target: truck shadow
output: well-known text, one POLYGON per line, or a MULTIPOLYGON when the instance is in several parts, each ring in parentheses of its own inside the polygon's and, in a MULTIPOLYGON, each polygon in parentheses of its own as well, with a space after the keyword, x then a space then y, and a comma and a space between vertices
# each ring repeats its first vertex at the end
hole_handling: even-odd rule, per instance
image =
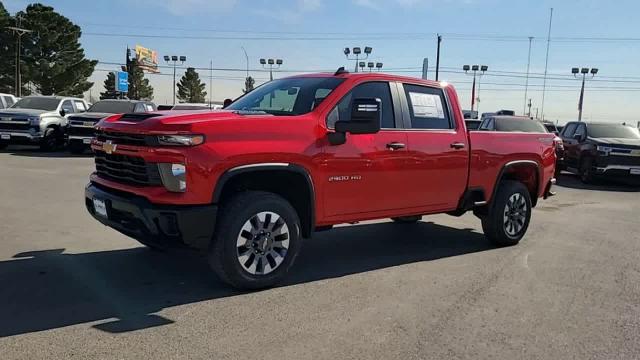
POLYGON ((557 186, 560 187, 582 190, 600 191, 621 192, 640 192, 640 183, 636 182, 624 181, 621 180, 617 181, 610 179, 596 179, 593 184, 583 184, 577 176, 569 173, 562 173, 557 179, 557 186))
MULTIPOLYGON (((14 259, 0 262, 0 287, 3 295, 0 300, 0 337, 4 337, 98 321, 93 327, 106 332, 120 333, 165 325, 174 322, 154 313, 168 307, 244 294, 221 283, 210 271, 203 256, 192 252, 160 253, 143 248, 127 249, 75 254, 66 254, 63 249, 27 252, 15 255, 14 259)), ((410 263, 433 260, 494 249, 482 234, 466 229, 456 229, 431 223, 420 222, 414 225, 382 224, 342 227, 329 232, 319 233, 305 244, 285 286, 350 275, 410 263)))
POLYGON ((44 158, 88 158, 93 157, 93 153, 87 151, 82 154, 74 154, 70 152, 66 149, 60 149, 53 151, 41 151, 37 146, 21 145, 12 145, 0 151, 0 153, 7 153, 13 156, 25 157, 44 158))

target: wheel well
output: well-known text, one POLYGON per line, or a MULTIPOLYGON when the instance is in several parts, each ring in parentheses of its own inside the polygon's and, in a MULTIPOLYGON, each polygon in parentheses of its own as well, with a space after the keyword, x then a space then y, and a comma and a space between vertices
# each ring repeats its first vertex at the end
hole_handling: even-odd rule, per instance
POLYGON ((539 173, 537 164, 527 162, 523 162, 507 166, 503 171, 501 176, 496 186, 496 190, 502 180, 511 180, 523 183, 527 188, 531 196, 532 206, 536 206, 538 198, 539 182, 539 173))
POLYGON ((235 194, 246 191, 266 191, 280 195, 292 205, 298 214, 301 224, 303 237, 310 237, 315 224, 315 205, 313 192, 310 178, 303 170, 297 171, 287 168, 285 169, 253 169, 250 171, 242 172, 221 177, 221 183, 214 192, 214 201, 218 203, 224 203, 230 199, 235 194))

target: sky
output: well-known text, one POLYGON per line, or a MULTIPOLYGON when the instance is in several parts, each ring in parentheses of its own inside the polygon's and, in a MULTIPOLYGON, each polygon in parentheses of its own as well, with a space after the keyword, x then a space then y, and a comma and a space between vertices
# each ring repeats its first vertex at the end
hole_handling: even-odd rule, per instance
MULTIPOLYGON (((188 61, 176 70, 179 80, 187 66, 203 69, 198 71, 209 89, 209 66, 213 64, 213 101, 241 96, 247 65, 257 84, 268 81, 270 75, 259 63, 259 58, 278 58, 283 60, 283 66, 273 74, 275 78, 306 72, 333 71, 342 65, 353 71, 354 62, 344 58, 344 47, 374 47, 368 61, 382 62, 384 72, 420 77, 424 57, 429 61, 429 78, 435 78, 437 33, 442 34, 440 79, 456 86, 465 109, 470 108, 472 76, 461 71, 464 64, 488 65, 488 70, 480 79, 480 113, 512 108, 518 113, 525 111, 525 88, 529 43, 532 36, 530 75, 527 99, 531 99, 533 114, 543 111, 543 87, 550 9, 554 9, 549 48, 547 88, 544 98, 544 118, 562 123, 576 119, 581 82, 571 75, 571 67, 599 68, 598 75, 587 79, 583 118, 587 120, 637 123, 636 95, 640 95, 640 27, 637 23, 640 3, 636 0, 596 1, 543 0, 531 1, 507 0, 148 0, 84 0, 43 1, 81 27, 83 31, 81 42, 88 58, 100 60, 91 81, 96 82, 90 93, 97 97, 107 72, 117 70, 124 59, 126 48, 137 44, 156 50, 162 63, 163 55, 185 55, 188 61)), ((154 101, 159 104, 171 103, 173 68, 161 67, 161 74, 147 74, 155 90, 154 101)), ((29 1, 17 0, 1 0, 12 14, 25 8, 29 1)))

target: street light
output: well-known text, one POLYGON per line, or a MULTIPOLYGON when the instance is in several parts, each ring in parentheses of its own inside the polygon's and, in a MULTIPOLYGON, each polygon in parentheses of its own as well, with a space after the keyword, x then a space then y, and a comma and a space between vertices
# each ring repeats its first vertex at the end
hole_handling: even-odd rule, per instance
POLYGON ((379 72, 382 69, 383 65, 383 63, 379 62, 377 62, 376 64, 376 68, 379 72))
POLYGON ((268 68, 270 72, 270 79, 272 82, 273 78, 273 69, 279 69, 283 63, 283 60, 279 59, 271 59, 273 58, 266 59, 262 58, 259 60, 261 65, 266 69, 268 68))
POLYGON ((473 113, 474 109, 475 101, 478 100, 478 112, 479 112, 480 95, 479 97, 480 90, 480 79, 488 69, 488 65, 463 65, 463 69, 467 75, 469 71, 473 71, 473 81, 471 101, 471 110, 473 113), (478 94, 476 100, 476 94, 475 90, 476 86, 476 75, 478 78, 478 94), (478 70, 480 72, 478 75, 478 70))
POLYGON ((186 56, 178 56, 174 55, 168 56, 169 55, 164 55, 164 61, 168 63, 167 64, 171 65, 171 62, 173 62, 173 105, 175 105, 176 101, 176 72, 177 62, 180 61, 182 66, 187 59, 186 56))
POLYGON ((362 56, 363 50, 359 47, 354 47, 351 49, 347 47, 343 50, 344 53, 347 59, 355 61, 355 72, 358 72, 358 69, 359 65, 362 69, 365 66, 360 66, 361 63, 360 60, 366 60, 372 52, 373 48, 368 46, 364 47, 364 51, 365 57, 361 59, 361 54, 362 56), (350 57, 350 53, 351 54, 355 55, 355 57, 350 57))
POLYGON ((590 69, 585 67, 581 68, 574 67, 571 71, 575 78, 579 79, 579 74, 582 74, 582 82, 579 100, 578 107, 579 112, 578 121, 582 120, 583 107, 584 95, 586 76, 590 73, 592 78, 600 71, 596 68, 592 68, 590 69))

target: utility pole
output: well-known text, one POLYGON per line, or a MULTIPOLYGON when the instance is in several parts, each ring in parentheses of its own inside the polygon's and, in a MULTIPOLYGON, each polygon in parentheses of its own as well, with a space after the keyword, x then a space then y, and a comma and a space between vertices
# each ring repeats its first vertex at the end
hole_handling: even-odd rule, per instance
POLYGON ((21 88, 22 84, 21 77, 20 52, 21 54, 21 37, 26 34, 32 32, 32 30, 21 28, 21 19, 19 16, 16 20, 16 27, 7 27, 7 29, 13 32, 16 36, 16 52, 15 89, 15 93, 16 97, 22 97, 21 88))
POLYGON ((213 77, 213 63, 211 59, 210 61, 210 73, 209 77, 210 82, 209 87, 210 88, 209 95, 209 106, 210 110, 212 109, 213 93, 213 83, 212 85, 213 77))
MULTIPOLYGON (((524 103, 523 113, 526 111, 528 91, 529 76, 530 72, 531 55, 532 41, 535 38, 530 36, 529 38, 528 59, 527 67, 525 84, 524 103)), ((530 116, 530 110, 529 112, 529 118, 530 116)))
POLYGON ((436 71, 435 80, 438 81, 439 79, 440 56, 441 48, 442 36, 439 34, 437 34, 437 50, 436 67, 436 71))
POLYGON ((428 71, 429 63, 428 58, 424 58, 423 61, 422 78, 423 79, 428 79, 428 71))
POLYGON ((541 107, 541 113, 544 121, 545 92, 546 94, 546 83, 548 70, 549 48, 550 48, 551 34, 553 14, 553 8, 551 8, 550 11, 550 16, 548 32, 547 43, 546 53, 545 66, 543 84, 542 102, 541 107))
POLYGON ((584 94, 586 78, 586 75, 590 73, 592 75, 592 79, 598 72, 598 68, 594 68, 588 69, 590 68, 572 68, 572 74, 577 78, 579 73, 582 74, 582 82, 578 106, 579 113, 578 118, 579 123, 582 121, 584 94))

